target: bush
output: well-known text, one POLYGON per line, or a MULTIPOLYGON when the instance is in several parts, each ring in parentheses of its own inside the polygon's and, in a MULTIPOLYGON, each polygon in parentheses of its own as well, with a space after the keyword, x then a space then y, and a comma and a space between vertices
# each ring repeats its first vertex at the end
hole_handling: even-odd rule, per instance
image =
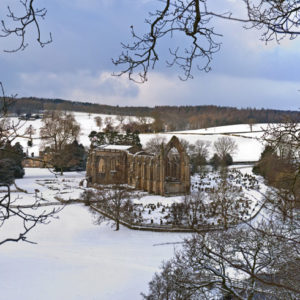
POLYGON ((233 160, 231 155, 227 153, 222 160, 216 153, 215 155, 211 158, 210 163, 213 167, 226 166, 232 165, 233 164, 233 160))
POLYGON ((210 160, 210 162, 209 162, 212 166, 217 167, 221 165, 221 161, 220 157, 216 154, 214 154, 214 155, 210 160))
POLYGON ((223 162, 226 166, 232 165, 233 164, 233 160, 231 155, 230 154, 226 154, 223 162))

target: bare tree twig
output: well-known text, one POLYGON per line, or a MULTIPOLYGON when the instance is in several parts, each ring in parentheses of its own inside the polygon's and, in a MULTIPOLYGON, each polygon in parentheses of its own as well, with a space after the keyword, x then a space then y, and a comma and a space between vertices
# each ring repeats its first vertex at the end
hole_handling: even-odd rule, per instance
POLYGON ((2 19, 0 25, 1 32, 0 37, 4 38, 14 36, 19 40, 19 46, 13 49, 4 51, 9 53, 16 52, 20 50, 24 50, 28 45, 26 41, 26 34, 31 25, 35 28, 36 32, 36 39, 39 45, 42 47, 52 42, 52 35, 50 32, 48 40, 43 40, 39 21, 44 19, 47 13, 46 8, 34 8, 35 0, 19 0, 20 3, 23 9, 23 14, 18 15, 12 10, 10 6, 7 7, 8 12, 7 17, 15 26, 11 26, 7 24, 8 22, 2 19))

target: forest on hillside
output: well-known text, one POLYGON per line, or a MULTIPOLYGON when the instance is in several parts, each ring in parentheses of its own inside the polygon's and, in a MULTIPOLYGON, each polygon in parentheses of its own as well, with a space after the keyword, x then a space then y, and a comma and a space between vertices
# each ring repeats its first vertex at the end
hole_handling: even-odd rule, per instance
POLYGON ((240 109, 233 107, 224 107, 211 105, 193 106, 156 106, 154 107, 114 106, 84 102, 78 102, 59 99, 45 99, 31 97, 23 98, 11 99, 11 103, 9 107, 9 112, 19 116, 25 114, 35 114, 40 113, 46 110, 62 110, 82 112, 120 115, 147 116, 153 117, 155 121, 152 128, 155 132, 169 130, 167 131, 179 130, 194 129, 225 125, 238 124, 269 123, 278 123, 283 121, 288 118, 296 122, 300 122, 300 113, 297 111, 288 111, 269 109, 264 109, 246 108, 240 109))

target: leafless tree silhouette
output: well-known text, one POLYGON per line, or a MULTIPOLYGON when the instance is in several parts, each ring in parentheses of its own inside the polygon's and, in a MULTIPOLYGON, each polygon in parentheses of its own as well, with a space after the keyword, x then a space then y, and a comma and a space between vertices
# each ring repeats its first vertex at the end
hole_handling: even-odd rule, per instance
POLYGON ((214 54, 220 50, 221 43, 219 38, 221 35, 215 28, 215 20, 238 22, 244 24, 244 29, 257 29, 262 31, 261 40, 267 43, 272 40, 279 41, 286 36, 293 40, 299 33, 300 5, 299 1, 262 0, 258 1, 250 0, 243 0, 235 5, 241 5, 240 15, 236 15, 230 10, 220 13, 213 6, 213 1, 207 0, 160 0, 163 7, 150 13, 145 22, 149 25, 149 29, 146 33, 138 34, 132 25, 131 28, 131 34, 134 41, 132 44, 126 43, 122 43, 123 51, 119 57, 112 62, 116 65, 124 67, 122 71, 116 75, 128 74, 129 79, 139 82, 146 82, 149 70, 154 68, 160 57, 159 44, 163 39, 178 36, 185 40, 182 42, 183 48, 179 45, 169 49, 169 57, 167 61, 167 67, 179 66, 183 73, 180 77, 183 81, 193 77, 192 73, 194 64, 199 70, 210 71, 210 65, 213 58, 214 54))
MULTIPOLYGON (((0 159, 0 187, 1 191, 0 198, 0 245, 1 245, 7 242, 14 242, 23 241, 30 242, 27 238, 28 233, 39 224, 46 224, 62 209, 60 208, 46 209, 42 207, 42 198, 37 194, 32 196, 33 200, 31 204, 27 205, 21 205, 18 197, 11 198, 11 185, 15 185, 18 190, 21 191, 15 184, 13 171, 10 165, 10 161, 6 159, 0 159), (6 234, 3 234, 3 231, 9 223, 17 224, 17 230, 12 233, 8 238, 6 234)), ((7 112, 8 106, 15 100, 11 97, 6 97, 2 83, 0 81, 0 85, 2 94, 0 97, 0 151, 6 151, 4 147, 8 143, 10 143, 20 136, 19 134, 19 130, 23 124, 18 123, 14 124, 8 121, 7 112)))
POLYGON ((16 48, 3 50, 6 52, 16 52, 20 50, 24 50, 28 45, 26 41, 26 33, 30 30, 30 26, 34 27, 36 31, 36 39, 39 45, 42 47, 52 42, 52 36, 50 32, 49 38, 44 40, 41 33, 40 24, 40 20, 45 18, 47 12, 46 8, 36 8, 35 5, 36 1, 32 0, 19 0, 22 12, 18 13, 13 10, 10 6, 6 7, 8 12, 5 20, 1 20, 1 32, 0 37, 15 37, 19 40, 19 44, 16 48))

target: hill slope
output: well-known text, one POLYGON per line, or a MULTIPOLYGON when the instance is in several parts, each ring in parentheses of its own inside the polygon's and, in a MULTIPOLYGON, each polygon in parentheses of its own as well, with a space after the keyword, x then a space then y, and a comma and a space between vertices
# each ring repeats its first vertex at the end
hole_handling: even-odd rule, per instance
MULTIPOLYGON (((232 137, 238 145, 238 150, 233 156, 234 162, 245 161, 256 161, 259 159, 263 146, 258 139, 262 133, 262 129, 267 125, 263 124, 257 124, 253 125, 253 130, 251 133, 250 126, 243 124, 238 125, 224 126, 205 129, 173 132, 166 132, 157 134, 153 133, 145 134, 140 134, 141 142, 143 146, 152 138, 156 136, 164 136, 168 140, 174 135, 181 139, 187 140, 191 143, 195 143, 196 140, 201 140, 210 142, 211 144, 219 138, 225 135, 232 137)), ((79 142, 88 148, 90 146, 90 142, 88 136, 92 130, 99 130, 96 125, 94 120, 95 116, 100 116, 104 120, 107 116, 111 117, 115 126, 120 125, 116 115, 91 114, 87 113, 81 113, 75 112, 74 115, 76 119, 80 124, 81 128, 81 132, 79 142)), ((36 120, 22 121, 24 125, 21 130, 25 131, 30 125, 35 129, 35 133, 33 136, 33 146, 29 147, 27 144, 27 140, 20 138, 17 140, 21 143, 28 155, 32 153, 37 157, 41 143, 39 136, 39 131, 42 124, 41 120, 36 120)), ((135 118, 130 116, 126 118, 124 122, 135 118)), ((210 149, 210 156, 214 155, 212 147, 210 149)), ((11 118, 12 121, 16 122, 16 118, 11 118)))
POLYGON ((145 107, 131 107, 113 106, 83 102, 77 102, 58 99, 21 98, 20 98, 14 99, 9 109, 11 113, 14 113, 18 115, 26 113, 37 113, 49 109, 60 109, 79 112, 119 115, 140 116, 150 116, 156 119, 159 129, 176 130, 182 130, 203 128, 226 125, 239 124, 266 123, 277 123, 288 117, 298 122, 300 121, 300 113, 297 111, 285 111, 265 109, 255 109, 249 108, 243 109, 239 109, 232 107, 223 107, 210 105, 202 106, 167 106, 145 107))

